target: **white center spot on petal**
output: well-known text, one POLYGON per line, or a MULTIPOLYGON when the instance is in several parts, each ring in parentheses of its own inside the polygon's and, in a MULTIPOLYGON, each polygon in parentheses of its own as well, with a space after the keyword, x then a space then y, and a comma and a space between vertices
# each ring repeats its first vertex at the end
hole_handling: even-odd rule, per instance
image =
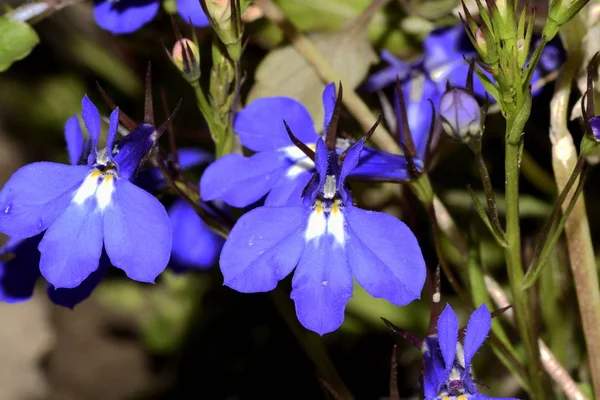
POLYGON ((86 178, 77 191, 72 201, 80 205, 87 199, 95 194, 99 184, 98 180, 101 174, 98 170, 93 170, 86 178))
POLYGON ((114 191, 114 179, 113 175, 106 175, 98 187, 96 195, 97 202, 100 210, 104 210, 111 202, 112 194, 114 191))
POLYGON ((312 211, 309 217, 308 224, 305 233, 305 239, 307 242, 315 238, 322 236, 325 232, 327 228, 327 219, 323 210, 321 206, 319 205, 312 211))
POLYGON ((327 233, 333 235, 337 243, 343 247, 345 243, 345 236, 344 217, 342 212, 339 206, 335 205, 332 209, 327 220, 327 233))

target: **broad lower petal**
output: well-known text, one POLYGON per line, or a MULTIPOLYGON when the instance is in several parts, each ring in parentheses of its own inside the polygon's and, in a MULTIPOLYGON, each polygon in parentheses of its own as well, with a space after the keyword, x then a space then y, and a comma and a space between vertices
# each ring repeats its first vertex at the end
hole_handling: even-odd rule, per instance
POLYGON ((439 346, 445 365, 445 373, 448 377, 454 364, 456 350, 456 346, 458 338, 458 319, 451 307, 447 305, 439 317, 437 325, 439 346))
POLYGON ((103 225, 102 216, 98 209, 94 198, 90 198, 80 204, 73 201, 54 223, 48 229, 38 247, 41 254, 40 270, 45 279, 56 288, 73 288, 79 285, 94 271, 98 269, 102 248, 103 225))
POLYGON ((183 20, 187 23, 191 20, 192 24, 197 27, 205 27, 210 25, 210 23, 200 4, 199 0, 177 0, 177 10, 183 20))
POLYGON ((346 246, 352 272, 358 283, 369 293, 375 297, 384 298, 396 305, 405 305, 416 299, 420 298, 420 294, 424 284, 426 272, 424 259, 415 236, 405 224, 393 216, 381 212, 365 211, 352 206, 348 206, 342 211, 347 223, 346 229, 348 237, 346 246))
POLYGON ((171 254, 170 265, 177 270, 195 268, 204 269, 209 268, 215 265, 217 261, 225 240, 213 231, 198 215, 192 206, 184 200, 178 199, 171 206, 168 211, 172 227, 173 237, 173 242, 171 254))
POLYGON ((46 162, 39 162, 24 166, 15 172, 0 192, 0 231, 8 235, 24 238, 34 236, 45 230, 64 212, 74 195, 75 190, 81 185, 89 172, 89 168, 85 166, 75 166, 46 162))
POLYGON ((71 289, 64 289, 66 288, 57 289, 51 285, 47 285, 47 292, 48 296, 53 303, 68 308, 73 309, 76 305, 85 300, 90 296, 93 291, 101 281, 105 275, 110 264, 104 252, 98 268, 98 269, 90 274, 79 286, 71 289))
POLYGON ((472 313, 467 325, 464 342, 465 369, 468 371, 472 358, 486 339, 491 327, 491 316, 485 304, 482 304, 479 308, 472 313))
POLYGON ((297 317, 303 326, 321 335, 334 331, 343 323, 346 304, 352 295, 353 287, 352 273, 348 264, 349 253, 343 247, 336 243, 333 235, 324 235, 310 241, 306 246, 293 277, 291 298, 295 301, 297 317))
POLYGON ((26 301, 32 296, 36 282, 40 275, 39 265, 40 257, 37 247, 41 238, 40 235, 36 237, 16 240, 11 238, 5 247, 0 250, 0 255, 12 254, 12 258, 6 262, 0 262, 0 301, 11 303, 26 301))
POLYGON ((221 253, 220 260, 220 265, 224 278, 224 285, 243 293, 262 292, 270 291, 276 287, 278 281, 287 276, 297 264, 305 246, 304 231, 307 224, 308 212, 304 207, 259 207, 249 212, 240 218, 230 233, 221 253))
POLYGON ((285 128, 283 121, 285 120, 295 136, 304 143, 314 143, 318 137, 313 125, 313 121, 307 109, 298 101, 287 97, 269 97, 257 99, 241 110, 236 116, 234 123, 234 131, 238 134, 243 145, 254 151, 266 151, 275 150, 293 145, 285 128))
POLYGON ((265 206, 299 206, 303 204, 303 200, 302 193, 304 189, 313 175, 313 171, 305 171, 293 176, 284 175, 279 180, 272 188, 269 192, 265 201, 265 206))
POLYGON ((229 154, 212 163, 205 171, 200 182, 200 192, 203 200, 208 201, 219 199, 234 207, 243 208, 259 200, 267 194, 279 180, 286 170, 286 166, 290 164, 283 154, 276 151, 258 153, 248 158, 235 154, 229 154))
POLYGON ((67 145, 67 148, 71 165, 77 165, 81 161, 83 153, 83 148, 84 142, 83 133, 77 115, 75 115, 67 120, 64 129, 64 134, 67 145))
POLYGON ((134 32, 153 19, 159 8, 161 2, 153 0, 115 1, 105 0, 107 1, 96 1, 94 9, 94 16, 97 23, 100 27, 115 34, 125 34, 134 32))
POLYGON ((115 180, 114 189, 112 200, 106 207, 104 211, 104 245, 111 262, 116 267, 123 270, 129 278, 137 281, 153 283, 155 279, 166 267, 169 261, 172 244, 172 233, 170 221, 164 206, 152 195, 123 178, 115 180))

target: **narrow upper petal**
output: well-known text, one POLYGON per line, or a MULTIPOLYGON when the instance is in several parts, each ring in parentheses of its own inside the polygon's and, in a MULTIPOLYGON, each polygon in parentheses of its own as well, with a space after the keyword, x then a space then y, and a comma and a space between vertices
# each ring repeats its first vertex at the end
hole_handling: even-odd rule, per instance
POLYGON ((306 143, 314 143, 318 137, 313 125, 313 121, 307 109, 299 101, 286 97, 269 97, 256 100, 237 113, 234 123, 234 129, 244 146, 254 151, 265 151, 274 150, 293 145, 283 123, 284 119, 298 140, 306 143))
POLYGON ((178 199, 171 206, 168 211, 172 227, 173 235, 173 243, 172 247, 170 265, 178 269, 198 268, 203 269, 210 268, 216 264, 224 242, 223 238, 215 233, 198 215, 192 206, 186 200, 178 199))
POLYGON ((322 94, 322 98, 324 110, 324 119, 323 132, 325 133, 333 115, 334 110, 336 101, 336 89, 334 83, 329 83, 325 88, 322 94))
POLYGON ((152 195, 125 179, 115 179, 112 201, 104 209, 104 245, 111 262, 116 267, 123 270, 129 278, 143 282, 154 282, 155 278, 165 269, 169 260, 172 244, 172 234, 170 221, 164 206, 152 195))
POLYGON ((58 289, 49 284, 47 287, 47 292, 48 296, 53 303, 68 308, 73 309, 78 304, 89 297, 93 291, 104 277, 110 264, 105 253, 103 252, 98 269, 91 273, 79 286, 70 289, 62 288, 58 289))
POLYGON ((102 248, 103 225, 102 216, 97 207, 95 197, 90 197, 81 203, 73 201, 54 223, 48 229, 38 247, 41 254, 40 270, 45 279, 56 288, 73 288, 78 286, 94 271, 98 269, 102 248))
POLYGON ((71 165, 77 165, 81 160, 83 155, 84 141, 83 133, 77 115, 75 115, 70 118, 67 121, 64 128, 64 134, 67 145, 67 148, 71 165))
POLYGON ((191 20, 192 24, 197 27, 205 27, 210 25, 210 23, 200 4, 199 0, 177 0, 177 10, 180 15, 184 20, 187 24, 191 20))
POLYGON ((14 303, 28 300, 32 295, 34 290, 36 281, 40 276, 39 265, 40 255, 37 249, 41 236, 24 239, 10 239, 8 243, 0 251, 0 255, 5 255, 12 252, 12 258, 8 261, 4 262, 0 262, 0 301, 14 303))
POLYGON ((85 94, 82 100, 82 118, 92 142, 92 151, 94 158, 97 150, 98 141, 100 137, 100 131, 101 125, 99 112, 97 108, 85 94))
POLYGON ((153 125, 143 124, 137 127, 133 132, 116 142, 117 152, 114 156, 114 161, 118 165, 119 177, 129 179, 135 175, 141 163, 151 150, 155 143, 155 129, 153 125))
POLYGON ((301 257, 293 278, 291 298, 295 301, 297 317, 303 326, 321 335, 334 331, 343 323, 346 304, 352 295, 353 287, 352 273, 348 264, 350 255, 342 246, 337 243, 333 235, 326 234, 311 240, 307 245, 301 257))
POLYGON ((469 371, 469 367, 471 363, 472 358, 486 339, 491 327, 491 316, 485 304, 482 304, 479 308, 472 313, 467 325, 464 343, 465 371, 469 371))
POLYGON ((134 32, 153 19, 159 8, 160 2, 156 0, 138 0, 116 1, 104 0, 106 1, 96 1, 94 9, 94 16, 97 23, 100 27, 115 34, 125 34, 134 32))
POLYGON ((456 353, 456 346, 458 338, 458 319, 451 307, 448 304, 438 319, 437 325, 439 346, 445 365, 445 373, 448 377, 453 367, 456 353))
POLYGON ((106 147, 108 154, 109 159, 114 162, 113 157, 113 149, 118 129, 119 123, 119 109, 117 108, 112 111, 109 117, 109 130, 108 128, 106 147))
MULTIPOLYGON (((405 157, 384 152, 375 148, 364 146, 361 152, 361 156, 357 166, 349 175, 350 177, 374 180, 385 180, 400 181, 410 179, 409 169, 405 157)), ((423 162, 419 159, 414 159, 417 168, 423 168, 423 162)))
POLYGON ((203 200, 207 201, 219 199, 232 206, 240 208, 245 207, 259 200, 268 193, 286 171, 286 167, 289 163, 281 152, 274 151, 260 152, 248 158, 235 154, 229 154, 212 163, 205 171, 200 182, 200 192, 203 200))
POLYGON ((424 259, 415 236, 405 224, 391 215, 379 212, 367 211, 348 205, 343 211, 347 224, 346 230, 348 235, 347 244, 348 259, 354 276, 359 284, 369 293, 375 297, 384 298, 396 305, 405 305, 416 299, 420 298, 420 294, 424 284, 426 272, 424 259))
POLYGON ((47 229, 60 215, 67 207, 73 196, 76 189, 81 185, 89 171, 87 166, 75 166, 46 162, 39 162, 24 166, 15 172, 0 192, 0 231, 10 236, 25 237, 34 236, 47 229))
POLYGON ((445 374, 445 368, 443 358, 442 360, 438 339, 434 336, 429 336, 423 340, 423 358, 424 364, 423 387, 424 395, 426 400, 433 399, 437 400, 440 387, 444 380, 445 374))
POLYGON ((305 246, 304 231, 307 224, 307 210, 303 207, 259 207, 242 216, 237 222, 230 233, 221 253, 220 260, 220 265, 224 278, 224 285, 245 293, 270 291, 276 287, 278 281, 287 276, 297 264, 305 246))

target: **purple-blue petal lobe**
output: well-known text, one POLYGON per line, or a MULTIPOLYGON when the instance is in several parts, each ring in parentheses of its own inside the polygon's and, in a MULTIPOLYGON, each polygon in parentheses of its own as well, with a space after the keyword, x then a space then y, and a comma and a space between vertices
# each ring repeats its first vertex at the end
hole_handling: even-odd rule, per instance
POLYGON ((154 0, 128 0, 114 1, 106 0, 104 1, 96 1, 94 9, 94 17, 98 25, 102 28, 115 34, 126 34, 134 32, 153 19, 158 11, 161 2, 154 0))
POLYGON ((168 214, 171 222, 173 235, 173 243, 171 253, 170 265, 178 270, 185 269, 206 269, 211 267, 216 264, 224 242, 224 239, 215 233, 198 215, 192 206, 184 200, 178 199, 169 207, 168 214))
POLYGON ((322 98, 324 110, 324 119, 323 132, 325 133, 333 115, 334 110, 336 101, 336 89, 334 83, 329 83, 325 88, 322 94, 322 98))
POLYGON ((468 368, 471 363, 472 358, 483 343, 487 337, 491 327, 491 316, 485 304, 482 304, 479 308, 472 313, 467 325, 464 342, 464 347, 465 367, 468 371, 468 368))
POLYGON ((438 399, 439 390, 441 385, 445 379, 445 366, 441 354, 437 337, 433 336, 429 336, 423 340, 423 359, 424 365, 423 388, 425 399, 438 399))
POLYGON ((112 201, 104 208, 104 246, 112 264, 116 267, 123 270, 129 278, 137 281, 153 283, 158 275, 164 270, 168 263, 172 246, 172 234, 170 221, 164 206, 152 195, 125 179, 115 179, 112 201))
POLYGON ((210 23, 200 4, 199 0, 177 0, 177 10, 183 20, 187 23, 191 20, 192 24, 197 27, 205 27, 210 25, 210 23))
POLYGON ((345 158, 343 162, 339 180, 337 183, 338 187, 338 190, 340 190, 349 174, 353 172, 357 166, 360 159, 361 153, 363 149, 365 141, 364 138, 355 143, 347 150, 345 158))
POLYGON ((290 164, 281 152, 275 151, 260 152, 248 158, 235 154, 229 154, 212 163, 205 171, 200 182, 200 192, 203 200, 207 201, 219 199, 232 206, 240 208, 245 207, 259 200, 269 192, 285 172, 285 166, 290 164))
POLYGON ((276 287, 278 281, 286 277, 293 270, 305 248, 304 232, 307 224, 308 212, 304 207, 260 207, 249 212, 241 217, 231 231, 221 253, 220 260, 220 265, 224 278, 224 285, 243 293, 260 292, 270 291, 276 287))
POLYGON ((318 137, 313 125, 313 121, 307 109, 299 101, 286 97, 269 97, 257 99, 241 110, 236 116, 234 123, 234 130, 240 138, 242 145, 254 151, 264 151, 275 150, 293 145, 282 121, 285 120, 295 136, 304 143, 314 143, 318 137))
POLYGON ((353 275, 359 284, 374 297, 384 298, 396 305, 403 306, 419 298, 424 284, 426 272, 425 263, 421 250, 414 235, 404 223, 391 215, 379 212, 367 211, 351 206, 346 206, 343 211, 347 231, 346 248, 353 275))
POLYGON ((84 143, 84 139, 82 130, 77 115, 75 115, 68 119, 65 125, 64 130, 64 134, 67 145, 67 149, 71 166, 79 164, 81 160, 83 155, 84 143))
POLYGON ((116 146, 119 151, 114 156, 114 160, 118 167, 119 177, 129 179, 135 175, 141 162, 150 151, 155 143, 155 128, 147 124, 142 124, 136 128, 133 132, 116 142, 116 146))
POLYGON ((596 140, 600 140, 600 116, 595 116, 589 120, 589 124, 591 128, 592 132, 592 134, 596 140))
MULTIPOLYGON (((388 153, 364 145, 357 167, 349 173, 349 177, 361 179, 384 180, 400 181, 410 179, 407 163, 405 157, 388 153)), ((418 168, 423 168, 423 164, 421 160, 417 158, 413 160, 418 168)))
POLYGON ((302 192, 310 180, 314 172, 315 171, 304 171, 292 176, 284 175, 279 180, 270 190, 265 200, 265 206, 285 206, 302 205, 303 203, 302 192))
POLYGON ((346 305, 353 293, 353 281, 348 259, 352 255, 338 243, 333 235, 324 235, 310 241, 306 246, 293 277, 291 297, 294 300, 298 319, 304 327, 321 335, 334 331, 342 324, 346 305))
POLYGON ((74 195, 75 191, 84 180, 90 170, 85 166, 75 166, 46 162, 39 162, 26 165, 15 172, 0 192, 0 231, 10 236, 23 237, 35 236, 45 230, 64 212, 74 195))
POLYGON ((117 134, 119 123, 119 109, 117 108, 111 112, 109 119, 109 126, 107 136, 106 148, 108 151, 109 159, 113 162, 113 156, 112 151, 114 146, 115 140, 117 134))
POLYGON ((98 141, 100 137, 100 133, 101 125, 100 116, 99 112, 97 108, 85 94, 82 100, 82 118, 92 142, 92 146, 94 157, 97 150, 98 141))
POLYGON ((102 248, 103 225, 101 213, 97 209, 97 204, 95 198, 89 198, 80 204, 73 201, 54 223, 48 229, 38 247, 41 254, 40 270, 45 279, 56 288, 73 288, 79 285, 94 271, 98 269, 102 248))
POLYGON ((439 317, 437 326, 439 346, 445 363, 445 376, 449 376, 454 363, 456 352, 456 346, 458 338, 459 323, 456 315, 450 306, 448 304, 439 317))
POLYGON ((0 262, 0 301, 10 303, 22 302, 28 300, 32 296, 35 286, 36 281, 40 276, 39 265, 40 255, 37 247, 41 238, 40 236, 24 239, 17 239, 11 238, 8 242, 0 251, 1 256, 12 254, 12 258, 5 262, 0 262))
POLYGON ((104 253, 101 258, 98 269, 93 272, 77 287, 69 289, 62 288, 58 289, 49 284, 46 288, 48 296, 53 303, 68 308, 73 309, 78 304, 88 298, 100 282, 105 275, 109 265, 108 260, 104 253))
POLYGON ((177 154, 180 167, 185 170, 186 169, 198 166, 209 163, 214 161, 214 154, 204 150, 196 148, 181 148, 177 150, 177 154))

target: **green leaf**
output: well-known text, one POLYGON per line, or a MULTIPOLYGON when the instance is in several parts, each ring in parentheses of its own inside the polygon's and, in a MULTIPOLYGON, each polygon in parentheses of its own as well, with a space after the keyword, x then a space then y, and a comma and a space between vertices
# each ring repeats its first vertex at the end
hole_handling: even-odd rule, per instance
POLYGON ((39 38, 35 30, 26 23, 19 21, 9 19, 5 17, 0 17, 0 72, 7 70, 13 63, 26 57, 39 42, 39 38))
MULTIPOLYGON (((248 102, 264 97, 281 96, 291 97, 302 103, 308 110, 313 119, 316 130, 321 130, 324 118, 324 112, 322 104, 322 92, 325 85, 312 67, 290 44, 274 50, 267 55, 257 69, 255 77, 256 83, 252 88, 248 97, 248 102)), ((312 38, 316 46, 343 78, 344 86, 354 88, 358 86, 367 74, 371 65, 377 61, 377 57, 366 36, 363 29, 354 31, 343 30, 337 33, 316 35, 312 38)))

